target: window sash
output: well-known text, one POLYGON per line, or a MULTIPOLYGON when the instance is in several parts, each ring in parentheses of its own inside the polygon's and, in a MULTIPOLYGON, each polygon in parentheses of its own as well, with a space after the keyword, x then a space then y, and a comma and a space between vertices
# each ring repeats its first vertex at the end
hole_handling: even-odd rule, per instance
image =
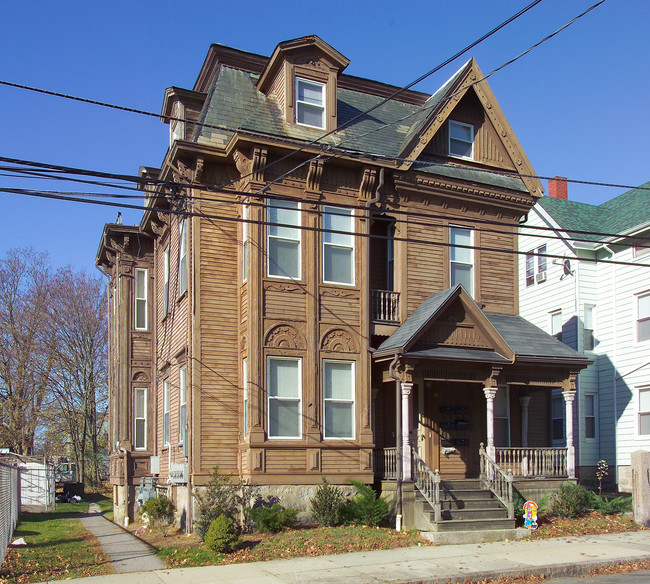
POLYGON ((164 445, 169 445, 170 441, 170 383, 168 379, 163 383, 163 442, 164 445))
POLYGON ((471 247, 467 248, 459 248, 458 245, 473 246, 473 229, 462 227, 450 226, 449 230, 450 254, 450 285, 462 284, 468 293, 473 297, 474 287, 474 275, 473 271, 474 263, 473 250, 471 247))
POLYGON ((562 324, 563 326, 562 318, 562 314, 561 310, 550 313, 550 321, 551 335, 555 336, 559 340, 561 340, 562 334, 562 324))
POLYGON ((186 430, 187 420, 187 369, 185 365, 179 369, 179 444, 183 444, 186 430))
POLYGON ((323 362, 323 405, 324 415, 323 434, 325 439, 342 439, 353 440, 355 436, 355 373, 354 362, 349 361, 328 360, 323 362))
POLYGON ((187 291, 187 246, 186 242, 187 238, 187 220, 183 219, 180 223, 179 228, 179 261, 178 284, 178 295, 180 296, 187 291))
POLYGON ((637 341, 640 342, 650 340, 650 294, 646 293, 637 296, 637 341))
POLYGON ((474 154, 473 148, 474 142, 474 126, 469 124, 450 120, 449 123, 449 155, 469 159, 474 159, 474 154))
POLYGON ((147 443, 146 437, 147 425, 147 397, 145 388, 134 388, 134 448, 137 450, 142 450, 146 449, 147 443))
POLYGON ((534 252, 528 252, 525 257, 525 272, 526 286, 534 285, 535 280, 534 278, 535 274, 535 257, 534 252))
POLYGON ((136 330, 147 330, 148 326, 148 269, 135 268, 135 289, 134 293, 135 299, 135 326, 136 330))
POLYGON ((596 394, 585 394, 585 439, 596 439, 596 394))
POLYGON ((354 216, 352 210, 338 207, 324 206, 322 215, 323 241, 323 283, 354 285, 355 281, 354 240, 354 216))
POLYGON ((295 120, 297 124, 323 129, 325 128, 325 85, 321 83, 316 82, 299 78, 296 78, 296 105, 295 120))
POLYGON ((639 388, 639 435, 650 435, 650 387, 639 388))
POLYGON ((537 250, 537 265, 538 273, 543 273, 547 271, 547 256, 546 258, 547 250, 546 245, 542 245, 537 250))
POLYGON ((564 398, 561 396, 553 396, 551 399, 552 434, 553 441, 561 441, 565 439, 564 426, 564 413, 565 415, 564 398))
POLYGON ((269 200, 267 204, 267 220, 271 225, 267 225, 267 234, 268 276, 273 277, 292 279, 301 279, 301 233, 299 228, 301 224, 301 217, 300 206, 298 202, 269 200))
POLYGON ((267 361, 268 413, 268 437, 276 439, 302 439, 301 384, 301 358, 269 357, 267 361))
POLYGON ((594 351, 595 346, 594 324, 593 320, 594 306, 589 305, 585 305, 584 310, 583 327, 584 331, 583 338, 584 350, 594 351))

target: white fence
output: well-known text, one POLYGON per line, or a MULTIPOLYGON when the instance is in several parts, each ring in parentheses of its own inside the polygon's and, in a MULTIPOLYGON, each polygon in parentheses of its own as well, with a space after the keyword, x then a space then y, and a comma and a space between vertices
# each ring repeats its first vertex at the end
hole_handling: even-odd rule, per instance
POLYGON ((21 501, 20 492, 20 475, 19 470, 15 467, 4 464, 0 462, 0 565, 4 561, 5 555, 18 519, 21 501))

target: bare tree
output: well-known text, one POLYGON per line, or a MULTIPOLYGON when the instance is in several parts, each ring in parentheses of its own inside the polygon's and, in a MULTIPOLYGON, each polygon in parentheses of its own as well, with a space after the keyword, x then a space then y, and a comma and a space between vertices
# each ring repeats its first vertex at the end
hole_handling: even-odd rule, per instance
POLYGON ((33 454, 36 434, 41 422, 41 411, 48 389, 48 382, 54 362, 54 355, 51 349, 53 331, 48 315, 51 298, 51 272, 46 254, 39 254, 30 249, 11 249, 4 259, 0 259, 0 420, 0 440, 13 451, 22 454, 33 454))

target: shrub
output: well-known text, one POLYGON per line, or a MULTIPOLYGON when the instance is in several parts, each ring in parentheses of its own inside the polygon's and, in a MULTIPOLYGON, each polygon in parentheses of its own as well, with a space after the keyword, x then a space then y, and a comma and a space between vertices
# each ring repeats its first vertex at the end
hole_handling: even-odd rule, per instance
POLYGON ((550 514, 562 518, 575 518, 582 517, 586 512, 588 508, 592 506, 592 494, 581 486, 573 483, 563 483, 554 496, 550 508, 550 514))
POLYGON ((617 497, 610 499, 591 492, 589 494, 589 507, 605 515, 623 513, 632 510, 632 497, 617 497))
POLYGON ((240 537, 236 527, 232 519, 225 515, 220 515, 218 518, 212 521, 205 535, 204 539, 206 548, 215 553, 226 553, 234 550, 240 541, 240 537))
POLYGON ((367 485, 350 478, 350 482, 354 487, 358 494, 349 501, 346 507, 346 518, 348 522, 370 526, 377 526, 389 514, 389 504, 382 498, 378 498, 376 493, 371 486, 367 485))
POLYGON ((344 513, 347 503, 344 494, 340 488, 329 484, 326 477, 322 477, 322 483, 318 488, 314 497, 310 500, 311 508, 314 518, 319 524, 327 527, 340 525, 344 520, 344 513))
POLYGON ((270 506, 263 506, 250 510, 250 516, 256 528, 262 532, 269 533, 281 531, 290 526, 294 523, 298 513, 298 509, 289 508, 285 508, 277 502, 270 506))
POLYGON ((165 537, 167 529, 174 521, 175 505, 169 498, 162 496, 146 500, 141 508, 142 513, 147 515, 152 529, 159 527, 165 537))
POLYGON ((232 519, 237 530, 242 531, 247 531, 249 526, 249 513, 252 502, 256 495, 256 489, 240 478, 234 483, 231 475, 220 474, 217 465, 212 471, 210 479, 204 490, 195 492, 197 503, 197 517, 194 524, 197 533, 203 540, 212 522, 220 516, 224 515, 232 519))

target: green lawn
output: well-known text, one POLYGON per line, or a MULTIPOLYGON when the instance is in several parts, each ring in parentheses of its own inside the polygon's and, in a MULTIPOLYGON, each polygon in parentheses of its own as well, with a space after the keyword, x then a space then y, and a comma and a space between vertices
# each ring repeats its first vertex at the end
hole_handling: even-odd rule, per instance
MULTIPOLYGON (((51 580, 77 578, 112 573, 112 567, 97 541, 84 527, 79 520, 79 515, 87 511, 89 502, 85 501, 77 504, 59 503, 55 511, 40 513, 22 513, 12 540, 22 537, 27 542, 27 546, 10 548, 0 571, 0 582, 11 584, 22 584, 51 580)), ((102 500, 100 508, 108 504, 102 500)))

